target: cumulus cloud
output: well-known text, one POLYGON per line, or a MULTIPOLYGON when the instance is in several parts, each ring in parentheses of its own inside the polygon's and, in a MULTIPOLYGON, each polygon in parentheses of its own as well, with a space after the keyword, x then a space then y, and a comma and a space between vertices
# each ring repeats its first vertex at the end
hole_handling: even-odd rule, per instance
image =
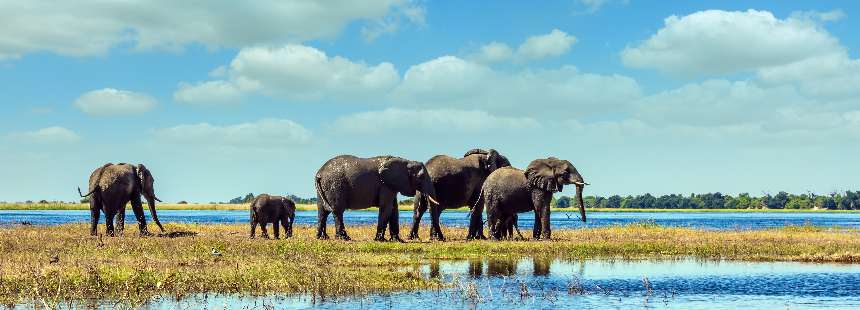
POLYGON ((521 62, 561 56, 569 51, 571 46, 577 42, 577 38, 558 29, 553 29, 550 33, 541 35, 532 36, 526 39, 523 43, 519 45, 515 52, 511 47, 506 44, 498 42, 492 42, 482 46, 479 49, 471 58, 479 62, 488 63, 512 60, 517 62, 521 62))
POLYGON ((143 114, 158 105, 156 99, 146 94, 110 88, 104 88, 87 92, 83 94, 74 101, 73 105, 78 109, 89 115, 96 116, 117 116, 143 114))
POLYGON ((361 28, 361 33, 367 42, 371 42, 383 35, 396 33, 404 24, 415 25, 421 27, 426 26, 426 9, 421 5, 415 1, 407 1, 401 5, 395 6, 390 14, 369 22, 361 28))
POLYGON ((408 133, 416 131, 429 132, 466 133, 482 132, 491 130, 496 131, 510 131, 514 132, 539 128, 540 124, 537 120, 526 117, 505 117, 495 116, 481 110, 463 110, 443 109, 421 110, 410 110, 395 108, 390 108, 382 111, 361 112, 339 118, 330 126, 336 131, 361 134, 368 133, 399 132, 408 133))
POLYGON ((313 101, 329 98, 356 99, 377 97, 397 84, 399 76, 393 65, 387 62, 373 65, 353 61, 339 56, 329 57, 322 50, 302 45, 290 44, 279 47, 252 47, 242 49, 225 70, 230 79, 209 81, 193 84, 183 83, 174 95, 174 99, 181 102, 202 104, 236 99, 243 93, 259 92, 267 95, 292 99, 313 101))
POLYGON ((242 47, 251 45, 293 42, 333 37, 347 24, 356 20, 379 20, 394 11, 410 20, 423 20, 423 13, 415 13, 414 4, 397 0, 350 1, 346 0, 326 1, 299 0, 291 1, 262 0, 239 4, 231 2, 206 3, 206 5, 165 0, 112 2, 87 0, 71 2, 35 1, 3 2, 0 6, 0 20, 4 21, 0 33, 0 59, 16 58, 28 53, 44 51, 73 56, 101 55, 116 45, 130 43, 141 49, 163 48, 176 49, 191 43, 197 43, 212 47, 242 47))
POLYGON ((263 119, 258 121, 231 125, 218 126, 207 123, 189 124, 180 125, 168 128, 154 130, 154 136, 157 141, 175 144, 220 147, 226 146, 230 147, 281 148, 299 144, 306 144, 310 142, 312 135, 310 131, 301 125, 290 120, 282 119, 263 119))
POLYGON ((680 17, 673 15, 664 20, 665 26, 644 42, 624 49, 620 55, 625 65, 636 68, 652 68, 672 75, 706 75, 725 74, 755 70, 761 68, 783 65, 806 59, 845 51, 836 40, 814 20, 797 16, 784 19, 779 19, 769 12, 755 10, 735 11, 707 10, 680 17))
POLYGON ((7 135, 7 139, 17 142, 28 143, 41 143, 46 144, 69 143, 73 143, 78 141, 82 138, 73 131, 63 127, 54 126, 32 131, 18 132, 14 132, 7 135))
POLYGON ((505 116, 513 115, 540 118, 551 118, 580 117, 598 114, 612 114, 631 104, 641 97, 641 90, 637 82, 631 78, 619 75, 600 75, 581 72, 572 66, 543 70, 524 70, 516 72, 499 71, 478 63, 451 56, 444 56, 410 67, 406 72, 402 82, 392 94, 392 101, 398 104, 415 107, 430 108, 478 109, 505 116))

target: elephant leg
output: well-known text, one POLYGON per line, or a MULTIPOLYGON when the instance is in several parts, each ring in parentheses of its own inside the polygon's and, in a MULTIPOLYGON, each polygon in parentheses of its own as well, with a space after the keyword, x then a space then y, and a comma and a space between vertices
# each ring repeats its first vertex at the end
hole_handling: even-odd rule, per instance
POLYGON ((489 236, 495 240, 499 240, 500 235, 498 230, 499 230, 498 220, 499 216, 496 212, 489 212, 487 215, 487 223, 489 234, 489 236))
POLYGON ((346 231, 343 219, 344 210, 340 210, 335 212, 334 213, 334 217, 336 229, 336 234, 335 238, 347 241, 351 240, 346 231))
POLYGON ((90 232, 92 236, 97 236, 97 226, 99 221, 100 215, 100 202, 95 196, 97 195, 93 194, 90 201, 91 221, 90 232))
POLYGON ((316 239, 330 239, 326 231, 326 225, 328 217, 331 212, 327 210, 321 206, 318 206, 318 227, 316 239))
POLYGON ((274 239, 280 239, 280 221, 281 220, 277 219, 273 222, 273 229, 274 239))
POLYGON ((408 239, 412 240, 415 239, 419 239, 419 229, 420 221, 424 214, 427 210, 427 205, 421 201, 423 198, 423 194, 419 192, 416 195, 414 199, 413 220, 410 232, 408 239))
POLYGON ((548 205, 543 208, 543 211, 541 215, 541 228, 542 226, 541 238, 546 240, 550 240, 551 238, 550 215, 550 209, 549 205, 548 205))
POLYGON ((389 227, 390 241, 403 242, 399 235, 399 210, 396 198, 392 202, 392 210, 389 216, 389 227))
POLYGON ((125 214, 125 209, 123 205, 123 208, 120 208, 117 213, 117 216, 115 220, 115 224, 116 230, 118 235, 122 236, 124 232, 125 214))
POLYGON ((150 235, 147 229, 146 224, 146 220, 143 208, 142 207, 142 201, 140 195, 133 195, 131 202, 133 212, 138 223, 138 227, 140 235, 143 236, 150 235))
POLYGON ((536 209, 535 214, 535 216, 533 230, 533 238, 536 239, 540 239, 542 229, 541 224, 541 218, 539 213, 536 209))
POLYGON ((443 207, 439 205, 434 205, 430 207, 431 215, 431 225, 430 240, 446 241, 441 230, 440 221, 440 217, 443 207))
POLYGON ((261 220, 260 225, 262 236, 263 238, 268 239, 270 238, 267 229, 267 222, 261 220))
POLYGON ((380 206, 379 211, 377 227, 376 234, 374 240, 377 241, 385 241, 385 229, 389 221, 389 217, 392 211, 390 207, 384 206, 380 206))
POLYGON ((116 213, 116 212, 111 210, 107 210, 107 212, 105 212, 106 220, 106 234, 111 237, 115 236, 115 232, 114 221, 116 213))
POLYGON ((249 238, 252 239, 256 238, 255 237, 255 233, 257 224, 258 224, 256 220, 251 220, 250 225, 250 234, 249 238))
POLYGON ((293 226, 295 214, 294 215, 294 212, 288 216, 287 228, 285 229, 287 234, 287 237, 292 237, 293 233, 293 226))
POLYGON ((290 222, 289 217, 285 215, 285 217, 284 215, 280 221, 280 223, 284 230, 284 239, 290 238, 292 235, 292 231, 290 222))
MULTIPOLYGON (((483 233, 483 211, 485 207, 483 202, 479 201, 473 208, 471 211, 470 218, 469 232, 467 236, 467 240, 476 239, 486 239, 483 233)), ((491 208, 487 207, 488 211, 491 208)))

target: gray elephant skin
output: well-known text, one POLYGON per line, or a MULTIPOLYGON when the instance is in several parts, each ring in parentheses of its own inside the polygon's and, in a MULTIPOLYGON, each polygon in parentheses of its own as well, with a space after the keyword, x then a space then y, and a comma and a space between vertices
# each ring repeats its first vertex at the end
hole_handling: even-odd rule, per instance
POLYGON ((574 184, 576 188, 576 196, 582 221, 586 220, 585 211, 582 196, 583 186, 588 185, 574 166, 568 161, 552 157, 545 159, 538 159, 531 162, 525 171, 510 167, 498 169, 488 176, 482 187, 480 197, 472 212, 468 238, 478 238, 482 230, 482 223, 481 214, 484 209, 487 213, 487 222, 490 236, 495 239, 501 239, 507 227, 505 221, 515 213, 535 211, 535 221, 533 235, 535 239, 551 239, 550 216, 550 203, 553 193, 560 192, 565 184, 574 184))
POLYGON ((266 225, 269 223, 273 223, 274 239, 280 239, 280 227, 284 227, 285 238, 290 238, 292 235, 292 228, 295 216, 295 203, 290 199, 280 196, 276 196, 265 194, 260 194, 250 203, 250 238, 254 239, 256 227, 259 223, 261 229, 262 237, 268 239, 269 237, 266 225))
POLYGON ((495 150, 472 149, 465 153, 461 159, 445 155, 438 155, 428 160, 425 166, 428 171, 436 193, 439 204, 430 204, 421 192, 416 195, 413 204, 413 222, 408 239, 419 239, 419 225, 422 217, 429 207, 431 219, 430 234, 430 239, 444 241, 444 236, 441 230, 439 219, 442 211, 446 209, 459 208, 463 206, 474 206, 479 196, 481 187, 485 179, 494 171, 499 168, 510 166, 508 159, 495 150))
POLYGON ((124 230, 125 206, 131 201, 132 209, 138 222, 138 227, 141 235, 149 235, 146 225, 146 220, 142 207, 141 194, 145 197, 153 220, 163 233, 164 229, 158 218, 155 206, 155 201, 161 202, 154 193, 154 179, 150 171, 142 164, 136 166, 124 163, 116 164, 108 163, 94 170, 89 179, 88 193, 84 195, 78 187, 78 191, 82 198, 90 195, 91 226, 90 235, 97 235, 97 227, 101 211, 105 214, 107 236, 112 236, 116 235, 114 221, 116 216, 116 227, 120 235, 124 230))
POLYGON ((361 158, 350 155, 341 155, 328 160, 318 171, 315 178, 318 212, 318 222, 317 239, 327 239, 326 222, 329 214, 334 212, 336 239, 350 240, 343 223, 343 212, 348 209, 364 209, 374 206, 380 207, 375 241, 385 241, 385 227, 389 228, 391 241, 400 241, 397 202, 397 193, 412 197, 419 191, 427 195, 428 199, 435 202, 436 193, 427 171, 423 163, 392 156, 382 156, 367 158, 361 158))

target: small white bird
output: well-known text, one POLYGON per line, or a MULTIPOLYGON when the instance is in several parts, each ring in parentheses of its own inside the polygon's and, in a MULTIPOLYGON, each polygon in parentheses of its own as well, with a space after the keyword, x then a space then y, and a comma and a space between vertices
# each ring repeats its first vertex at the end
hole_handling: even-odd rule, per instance
POLYGON ((213 247, 210 254, 215 257, 220 257, 221 255, 221 254, 217 249, 213 247))

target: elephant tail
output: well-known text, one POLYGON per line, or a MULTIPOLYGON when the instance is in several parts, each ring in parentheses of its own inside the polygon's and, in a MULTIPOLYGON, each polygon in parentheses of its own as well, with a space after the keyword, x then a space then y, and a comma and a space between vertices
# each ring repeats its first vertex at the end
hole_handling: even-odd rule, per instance
POLYGON ((330 205, 326 197, 325 198, 325 193, 322 189, 320 182, 322 180, 318 177, 315 177, 315 185, 317 193, 318 193, 319 203, 321 203, 321 207, 322 207, 328 210, 332 210, 333 207, 330 205))
POLYGON ((77 187, 80 197, 87 197, 95 193, 98 189, 97 187, 95 188, 91 191, 84 195, 81 190, 79 186, 78 189, 77 187))

